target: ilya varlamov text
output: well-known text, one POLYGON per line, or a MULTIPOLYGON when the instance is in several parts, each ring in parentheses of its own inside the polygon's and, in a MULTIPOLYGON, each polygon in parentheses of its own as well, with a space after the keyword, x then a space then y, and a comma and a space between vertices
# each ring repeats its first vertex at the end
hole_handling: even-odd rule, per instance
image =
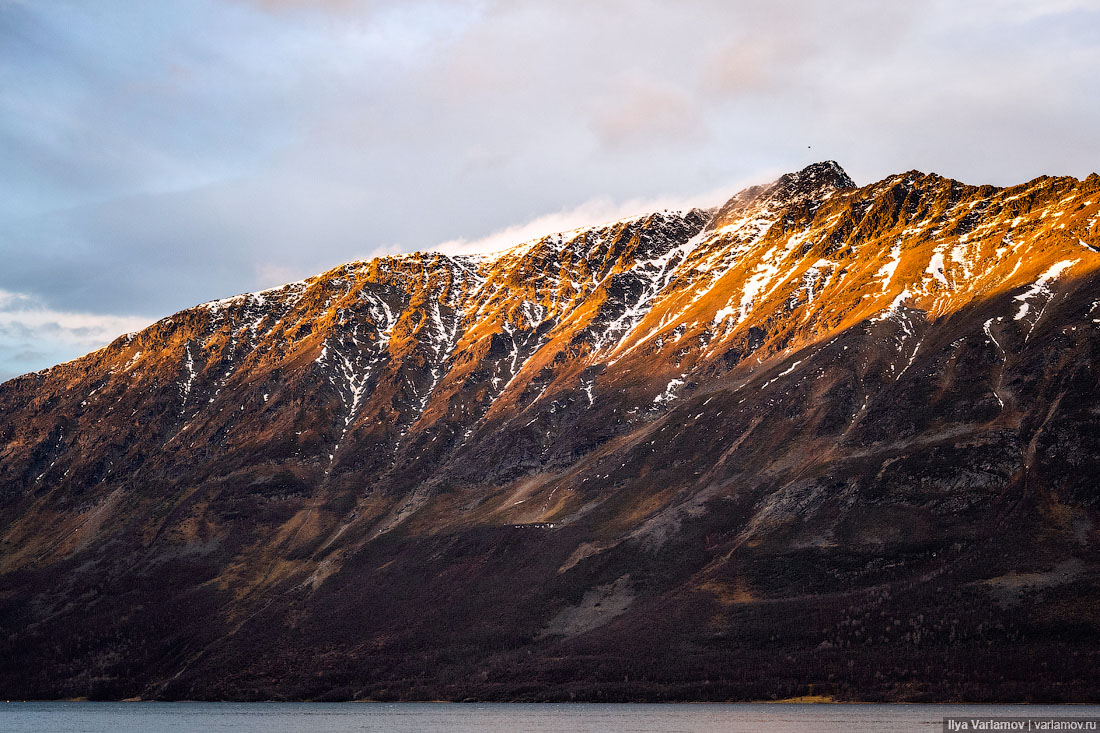
POLYGON ((943 731, 953 733, 959 731, 1093 731, 1100 730, 1100 720, 1091 718, 955 718, 945 718, 943 731))

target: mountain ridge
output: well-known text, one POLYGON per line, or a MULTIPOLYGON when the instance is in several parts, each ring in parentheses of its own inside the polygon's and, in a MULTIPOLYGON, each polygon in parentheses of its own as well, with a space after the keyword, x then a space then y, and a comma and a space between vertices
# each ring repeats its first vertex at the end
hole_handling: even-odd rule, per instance
POLYGON ((1028 688, 1040 699, 1092 699, 1097 615, 1080 607, 1097 588, 1095 491, 1086 468, 1095 464, 1096 269, 1100 262, 1100 178, 1042 177, 1015 187, 970 186, 913 170, 858 188, 835 162, 827 161, 738 193, 717 209, 659 212, 541 237, 489 256, 418 253, 348 263, 301 282, 200 304, 72 362, 0 384, 0 626, 6 633, 0 684, 5 694, 259 698, 753 699, 827 688, 846 699, 1017 699, 1028 688), (1004 654, 1035 661, 1052 649, 1075 649, 1074 664, 1012 675, 1002 669, 1004 654), (302 629, 307 625, 346 629, 335 641, 302 629), (658 628, 672 651, 641 650, 658 628), (819 619, 804 629, 784 620, 791 611, 819 619), (969 656, 948 662, 943 655, 961 638, 969 656), (997 534, 1007 527, 1020 536, 1012 548, 997 534), (17 671, 33 663, 43 671, 26 679, 17 671), (1064 614, 1052 620, 1026 599, 1064 614), (142 623, 159 630, 137 643, 142 623), (994 681, 977 682, 968 664, 994 681))
MULTIPOLYGON (((450 254, 434 250, 395 255, 385 255, 367 260, 353 260, 302 280, 204 302, 160 319, 156 323, 162 323, 195 308, 218 308, 241 299, 254 298, 292 288, 305 286, 353 267, 364 268, 376 263, 425 257, 439 257, 470 264, 510 255, 522 248, 529 248, 562 237, 633 222, 655 216, 659 212, 650 212, 630 216, 596 225, 577 227, 573 229, 541 236, 496 251, 467 254, 450 254)), ((809 166, 796 173, 785 174, 772 183, 751 186, 735 194, 725 204, 706 209, 672 210, 673 215, 687 211, 716 212, 706 228, 714 229, 723 215, 722 209, 744 206, 741 198, 748 196, 750 203, 763 193, 779 188, 791 178, 809 173, 834 171, 845 183, 840 187, 857 188, 836 161, 824 161, 809 166)), ((1078 179, 1072 176, 1056 177, 1044 175, 1015 186, 999 187, 988 184, 967 187, 980 190, 1005 191, 1037 186, 1049 181, 1061 183, 1086 184, 1099 175, 1094 173, 1084 179, 1078 179)), ((111 347, 122 340, 131 338, 152 328, 152 323, 150 327, 123 335, 110 344, 87 354, 54 366, 12 377, 9 381, 47 372, 61 365, 75 362, 111 347)), ((942 181, 955 186, 964 185, 953 179, 914 169, 877 182, 894 181, 900 178, 942 181)))

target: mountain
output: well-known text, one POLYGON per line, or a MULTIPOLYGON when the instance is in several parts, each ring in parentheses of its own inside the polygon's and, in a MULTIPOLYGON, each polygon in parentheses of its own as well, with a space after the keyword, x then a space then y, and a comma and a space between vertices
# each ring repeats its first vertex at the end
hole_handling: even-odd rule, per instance
POLYGON ((836 163, 824 162, 739 193, 715 210, 666 211, 544 237, 483 257, 416 253, 347 264, 306 281, 189 308, 77 360, 0 384, 0 692, 5 698, 666 700, 765 699, 810 694, 869 700, 1100 701, 1100 485, 1100 178, 1043 177, 1015 187, 972 186, 913 170, 858 188, 836 163))

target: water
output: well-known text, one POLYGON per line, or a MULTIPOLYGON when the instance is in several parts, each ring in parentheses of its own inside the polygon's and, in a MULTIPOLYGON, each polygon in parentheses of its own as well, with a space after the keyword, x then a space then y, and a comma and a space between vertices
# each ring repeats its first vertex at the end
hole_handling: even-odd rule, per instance
POLYGON ((235 733, 275 733, 297 731, 312 733, 342 733, 354 731, 422 731, 430 733, 544 733, 549 731, 631 733, 759 733, 820 733, 862 731, 877 733, 941 730, 944 716, 1019 717, 1100 717, 1100 706, 931 705, 695 704, 512 704, 344 703, 169 703, 15 702, 0 705, 0 730, 9 733, 48 731, 59 733, 225 731, 235 733))

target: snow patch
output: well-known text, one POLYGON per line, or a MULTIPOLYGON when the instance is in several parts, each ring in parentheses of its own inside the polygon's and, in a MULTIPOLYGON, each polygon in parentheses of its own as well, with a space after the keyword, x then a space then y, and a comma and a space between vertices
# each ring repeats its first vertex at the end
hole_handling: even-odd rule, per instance
POLYGON ((678 396, 676 390, 686 382, 681 378, 673 378, 669 382, 664 391, 653 400, 653 404, 658 405, 668 404, 678 396))
POLYGON ((945 286, 949 287, 949 283, 945 276, 944 271, 945 266, 942 251, 935 251, 931 256, 926 272, 945 286))
POLYGON ((764 384, 761 388, 762 389, 767 387, 779 379, 792 373, 803 361, 799 360, 793 363, 789 368, 775 376, 764 384))
POLYGON ((1050 282, 1055 280, 1067 269, 1076 264, 1080 260, 1067 260, 1056 263, 1040 276, 1026 292, 1013 299, 1022 303, 1013 320, 1021 320, 1029 313, 1030 307, 1029 301, 1036 296, 1041 295, 1049 296, 1051 292, 1048 286, 1050 282))
POLYGON ((890 305, 879 314, 871 319, 872 322, 878 322, 888 319, 895 318, 901 314, 904 302, 912 296, 907 287, 899 293, 893 300, 890 305))
POLYGON ((736 309, 730 306, 726 306, 716 312, 713 321, 714 325, 719 325, 728 318, 732 317, 737 311, 736 309))
POLYGON ((901 254, 901 246, 899 241, 892 246, 890 252, 890 261, 883 265, 876 274, 876 278, 880 278, 881 284, 881 293, 887 292, 891 281, 895 273, 900 262, 901 254))
POLYGON ((184 364, 188 373, 186 380, 181 385, 183 404, 185 406, 194 382, 196 374, 191 349, 191 345, 187 344, 185 348, 185 357, 184 364))

